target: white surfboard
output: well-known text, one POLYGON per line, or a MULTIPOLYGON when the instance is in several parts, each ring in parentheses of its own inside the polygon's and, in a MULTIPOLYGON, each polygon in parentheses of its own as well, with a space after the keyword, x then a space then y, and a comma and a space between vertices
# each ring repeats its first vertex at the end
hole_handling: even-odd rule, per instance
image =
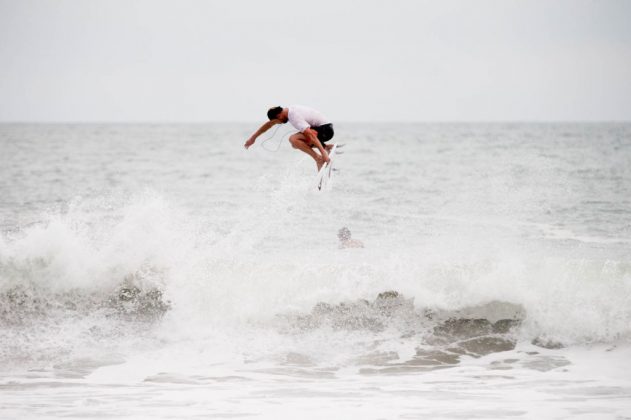
POLYGON ((319 191, 325 189, 325 190, 331 186, 334 172, 334 164, 337 153, 338 146, 336 142, 328 153, 329 161, 323 165, 318 173, 316 180, 316 184, 319 191))

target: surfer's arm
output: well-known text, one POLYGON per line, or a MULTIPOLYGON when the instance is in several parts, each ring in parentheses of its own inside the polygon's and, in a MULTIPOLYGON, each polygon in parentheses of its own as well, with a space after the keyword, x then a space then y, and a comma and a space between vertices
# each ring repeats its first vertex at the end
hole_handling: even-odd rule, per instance
POLYGON ((276 124, 280 123, 280 121, 275 119, 264 123, 255 133, 251 135, 244 145, 246 149, 250 147, 255 141, 257 137, 264 133, 276 124))
POLYGON ((328 162, 329 160, 328 154, 317 137, 317 132, 310 128, 308 128, 303 131, 304 135, 309 139, 312 144, 316 145, 316 146, 320 152, 320 153, 323 158, 324 162, 328 162))

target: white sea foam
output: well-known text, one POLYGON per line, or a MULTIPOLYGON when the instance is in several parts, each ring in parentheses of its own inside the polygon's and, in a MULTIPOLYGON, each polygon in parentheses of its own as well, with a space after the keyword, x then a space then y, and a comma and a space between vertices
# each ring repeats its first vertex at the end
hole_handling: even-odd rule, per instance
POLYGON ((282 232, 286 211, 306 200, 310 192, 290 190, 282 195, 280 187, 265 207, 240 211, 240 220, 222 238, 203 230, 203 221, 152 192, 132 198, 118 208, 111 206, 114 215, 105 222, 90 220, 79 205, 66 214, 51 215, 48 220, 23 230, 16 239, 3 239, 2 266, 2 290, 6 291, 21 285, 41 289, 41 293, 69 292, 89 294, 98 291, 105 296, 127 279, 143 286, 159 288, 172 303, 172 317, 181 317, 187 322, 226 324, 236 322, 269 320, 288 311, 308 312, 319 301, 331 303, 373 298, 383 290, 396 290, 414 299, 418 309, 456 310, 497 300, 523 306, 527 313, 521 332, 525 341, 542 335, 569 344, 612 341, 629 336, 631 310, 627 304, 631 288, 631 266, 623 261, 558 256, 517 247, 505 240, 466 235, 457 238, 435 235, 413 247, 404 244, 353 250, 338 250, 334 241, 310 251, 308 242, 296 237, 290 239, 291 232, 282 232), (267 244, 270 235, 288 235, 286 243, 267 244))

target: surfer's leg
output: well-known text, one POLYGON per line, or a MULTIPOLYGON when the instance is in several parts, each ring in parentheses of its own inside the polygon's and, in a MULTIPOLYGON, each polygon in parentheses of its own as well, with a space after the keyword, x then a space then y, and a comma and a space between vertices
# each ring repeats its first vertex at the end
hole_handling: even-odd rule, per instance
POLYGON ((289 141, 293 147, 302 151, 312 157, 315 161, 319 170, 323 164, 323 159, 319 154, 315 152, 311 145, 309 145, 308 141, 305 135, 301 133, 296 133, 289 137, 289 141))

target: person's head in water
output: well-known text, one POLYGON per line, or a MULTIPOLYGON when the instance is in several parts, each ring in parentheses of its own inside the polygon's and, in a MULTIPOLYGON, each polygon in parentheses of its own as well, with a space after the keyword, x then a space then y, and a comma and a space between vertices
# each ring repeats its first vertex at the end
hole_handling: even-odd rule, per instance
POLYGON ((267 112, 267 116, 270 121, 276 119, 281 121, 285 124, 288 120, 288 118, 287 113, 284 108, 280 106, 270 108, 267 112))
POLYGON ((351 238, 351 231, 347 227, 343 227, 339 230, 337 235, 340 242, 339 247, 340 249, 347 248, 363 248, 364 246, 362 242, 358 240, 351 238))
POLYGON ((338 235, 337 235, 340 241, 347 241, 351 239, 351 234, 350 230, 346 227, 342 227, 338 232, 338 235))

